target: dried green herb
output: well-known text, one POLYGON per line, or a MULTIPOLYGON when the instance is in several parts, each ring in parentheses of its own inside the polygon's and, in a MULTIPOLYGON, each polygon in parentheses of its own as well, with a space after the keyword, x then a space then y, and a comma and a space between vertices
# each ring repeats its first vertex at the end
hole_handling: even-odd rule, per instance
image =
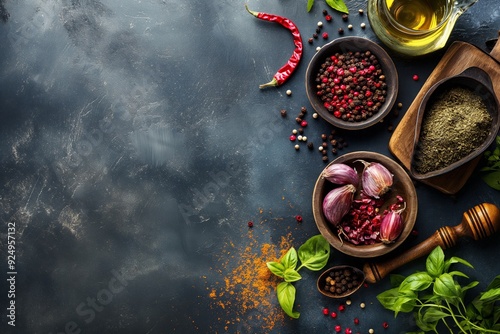
POLYGON ((491 128, 492 118, 482 98, 472 90, 461 87, 454 87, 445 91, 436 98, 426 112, 422 121, 419 141, 415 155, 414 167, 416 171, 423 174, 444 168, 466 157, 485 141, 491 128))
POLYGON ((484 156, 486 159, 486 166, 480 170, 487 173, 483 176, 483 180, 491 187, 497 190, 500 190, 500 136, 496 136, 496 146, 493 150, 489 150, 485 151, 484 156))

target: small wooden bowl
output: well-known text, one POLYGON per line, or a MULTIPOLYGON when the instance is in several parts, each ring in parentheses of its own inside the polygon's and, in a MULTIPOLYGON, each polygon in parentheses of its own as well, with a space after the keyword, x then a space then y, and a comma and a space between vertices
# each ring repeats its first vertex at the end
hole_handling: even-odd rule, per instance
MULTIPOLYGON (((355 160, 364 160, 368 162, 378 162, 385 166, 393 175, 393 184, 390 191, 385 195, 387 199, 385 204, 389 205, 395 202, 397 194, 402 196, 406 203, 406 209, 402 212, 402 216, 404 223, 404 229, 394 243, 389 244, 385 244, 381 242, 371 245, 355 245, 347 241, 339 239, 337 231, 327 220, 324 215, 322 206, 324 198, 328 192, 336 186, 323 177, 323 171, 319 176, 313 189, 312 204, 313 215, 317 226, 320 232, 335 249, 345 254, 360 258, 371 258, 383 255, 392 251, 402 244, 412 231, 416 220, 418 208, 417 196, 415 188, 411 179, 401 166, 391 159, 379 153, 364 151, 358 151, 345 154, 332 161, 326 168, 331 164, 342 163, 353 166, 360 175, 364 166, 361 162, 355 160)), ((380 209, 385 210, 385 206, 380 209)))
POLYGON ((335 126, 343 129, 352 130, 364 129, 377 123, 383 119, 391 110, 396 100, 398 92, 398 74, 395 66, 391 58, 383 48, 371 40, 360 37, 352 36, 338 38, 324 45, 311 59, 306 70, 305 85, 308 98, 315 111, 325 120, 335 126), (387 94, 386 99, 378 112, 371 117, 363 121, 352 122, 343 120, 336 117, 324 107, 323 103, 316 93, 316 76, 326 58, 338 52, 345 53, 350 51, 355 52, 364 52, 369 51, 376 56, 380 63, 384 74, 386 78, 387 88, 387 94))
MULTIPOLYGON (((499 104, 494 91, 490 77, 485 71, 477 67, 471 67, 460 74, 440 80, 432 86, 424 96, 418 110, 416 127, 415 129, 414 148, 411 161, 410 173, 412 177, 418 180, 426 179, 447 173, 463 165, 468 163, 483 153, 496 138, 500 125, 499 108, 499 104), (454 87, 461 87, 473 90, 481 97, 486 106, 489 113, 492 118, 492 122, 490 127, 488 136, 485 141, 467 156, 445 167, 425 173, 419 173, 415 165, 419 155, 420 147, 419 143, 422 123, 426 112, 438 96, 447 90, 454 87)), ((449 150, 453 150, 452 146, 449 150)))
POLYGON ((335 266, 324 271, 319 277, 317 281, 317 288, 319 292, 325 296, 332 298, 343 298, 347 297, 351 295, 355 292, 362 286, 365 279, 364 272, 357 268, 351 266, 343 265, 335 266), (354 273, 358 276, 357 285, 356 285, 349 289, 344 292, 336 293, 325 290, 326 282, 328 276, 329 278, 331 272, 338 271, 342 271, 347 269, 354 273))

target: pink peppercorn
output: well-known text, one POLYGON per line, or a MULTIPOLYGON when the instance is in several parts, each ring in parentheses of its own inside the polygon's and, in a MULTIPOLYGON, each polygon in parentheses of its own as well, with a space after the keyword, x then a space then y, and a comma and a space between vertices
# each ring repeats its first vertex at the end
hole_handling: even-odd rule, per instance
POLYGON ((253 222, 251 221, 248 222, 248 227, 251 228, 253 227, 253 222))
POLYGON ((336 318, 337 317, 337 313, 335 312, 331 312, 331 314, 330 314, 332 318, 336 318))
POLYGON ((382 327, 383 325, 384 330, 385 329, 389 328, 389 326, 388 322, 383 322, 382 327))
POLYGON ((328 315, 329 313, 329 312, 328 308, 323 308, 322 312, 323 312, 324 315, 328 315))
POLYGON ((326 14, 325 19, 327 22, 331 22, 332 20, 332 16, 331 15, 327 15, 326 14))
POLYGON ((345 334, 352 334, 352 330, 350 328, 346 328, 345 330, 345 334))
POLYGON ((302 222, 303 219, 302 216, 298 215, 296 215, 295 218, 297 222, 302 222))
POLYGON ((416 74, 415 75, 414 74, 412 78, 414 81, 418 81, 419 80, 419 76, 416 74))
POLYGON ((294 135, 290 135, 289 139, 291 140, 289 141, 295 141, 296 140, 296 136, 294 135))
POLYGON ((327 32, 323 32, 322 36, 323 38, 324 39, 328 39, 328 33, 327 32))
POLYGON ((358 325, 359 323, 359 319, 358 318, 354 318, 354 324, 358 325))
POLYGON ((340 304, 338 307, 338 309, 341 313, 342 312, 345 310, 345 305, 344 304, 340 304))
POLYGON ((301 127, 307 127, 308 124, 307 121, 303 121, 300 123, 301 127))
POLYGON ((335 331, 338 333, 341 332, 342 329, 340 325, 336 325, 335 327, 335 331))

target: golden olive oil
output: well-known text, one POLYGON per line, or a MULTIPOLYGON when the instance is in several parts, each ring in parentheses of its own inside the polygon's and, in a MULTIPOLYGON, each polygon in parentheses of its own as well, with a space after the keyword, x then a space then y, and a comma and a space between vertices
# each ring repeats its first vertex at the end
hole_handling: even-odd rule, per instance
POLYGON ((389 12, 393 19, 401 25, 409 29, 417 31, 428 30, 434 29, 442 20, 447 11, 449 0, 385 0, 389 12))

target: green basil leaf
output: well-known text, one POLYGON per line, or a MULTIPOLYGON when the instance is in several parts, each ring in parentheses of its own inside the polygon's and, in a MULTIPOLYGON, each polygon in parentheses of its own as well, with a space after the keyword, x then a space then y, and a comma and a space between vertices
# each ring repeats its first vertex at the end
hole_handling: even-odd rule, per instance
POLYGON ((383 307, 390 310, 393 310, 393 306, 399 296, 398 288, 394 288, 385 291, 381 293, 376 297, 383 307))
POLYGON ((469 278, 468 275, 465 274, 465 273, 458 271, 452 271, 448 273, 452 276, 458 276, 462 277, 469 278))
POLYGON ((495 301, 500 299, 500 288, 495 288, 497 289, 492 289, 488 290, 481 295, 480 300, 483 302, 488 302, 495 301))
POLYGON ((300 314, 297 312, 293 311, 293 308, 295 300, 296 289, 291 283, 287 282, 280 282, 277 287, 277 297, 280 305, 287 315, 293 318, 299 318, 300 314))
POLYGON ((473 266, 467 261, 461 258, 457 257, 452 257, 445 261, 444 272, 448 272, 451 265, 451 264, 458 263, 465 265, 471 268, 473 268, 473 266))
POLYGON ((340 12, 348 14, 349 12, 349 11, 343 0, 326 0, 326 3, 332 8, 340 12))
POLYGON ((499 275, 495 277, 488 286, 487 289, 488 290, 498 288, 500 288, 500 275, 499 275))
POLYGON ((397 274, 391 274, 390 277, 390 283, 392 287, 399 287, 402 282, 404 281, 405 277, 405 276, 397 274))
POLYGON ((428 308, 423 314, 422 319, 424 322, 429 323, 436 323, 443 318, 444 318, 451 315, 450 314, 442 311, 440 309, 434 308, 428 308))
POLYGON ((284 277, 285 282, 294 282, 299 280, 302 278, 301 276, 295 269, 291 268, 287 268, 284 273, 283 279, 284 277))
POLYGON ((445 273, 437 277, 435 281, 433 290, 434 294, 444 297, 450 302, 460 297, 460 292, 456 285, 452 276, 447 273, 445 273))
POLYGON ((298 252, 298 256, 301 262, 299 269, 303 266, 311 270, 316 271, 320 270, 327 264, 330 254, 330 245, 326 239, 321 235, 316 235, 307 240, 304 244, 300 246, 298 252))
POLYGON ((312 9, 314 2, 314 0, 308 0, 307 5, 307 12, 311 12, 309 11, 312 9))
POLYGON ((426 272, 419 272, 408 276, 401 284, 399 288, 401 292, 401 290, 417 291, 422 291, 428 288, 433 282, 434 281, 432 277, 426 272))
POLYGON ((284 277, 285 268, 283 264, 279 262, 267 262, 266 264, 270 271, 275 275, 279 277, 284 277))
POLYGON ((470 283, 463 287, 462 286, 462 291, 464 292, 477 286, 479 283, 478 281, 474 281, 470 283))
POLYGON ((437 277, 441 275, 444 271, 444 253, 441 247, 438 246, 431 252, 427 258, 426 263, 426 269, 429 274, 433 277, 437 277))
POLYGON ((280 262, 286 268, 284 269, 292 268, 290 269, 295 269, 298 262, 297 252, 296 251, 294 247, 291 247, 287 252, 281 259, 280 262))
POLYGON ((498 190, 500 190, 500 171, 496 171, 498 172, 492 172, 482 176, 482 179, 492 188, 498 190))

